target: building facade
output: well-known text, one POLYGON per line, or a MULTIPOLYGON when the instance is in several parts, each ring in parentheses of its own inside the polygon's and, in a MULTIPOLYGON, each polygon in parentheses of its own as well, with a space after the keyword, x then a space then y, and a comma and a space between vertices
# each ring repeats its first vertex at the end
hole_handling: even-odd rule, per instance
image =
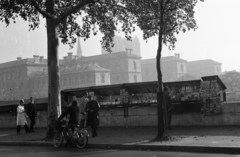
POLYGON ((193 61, 187 62, 187 68, 188 74, 193 76, 197 78, 201 78, 202 76, 217 75, 221 75, 222 73, 221 64, 223 64, 210 59, 205 59, 207 60, 203 60, 193 61))
POLYGON ((86 65, 91 64, 98 64, 99 66, 110 70, 110 80, 111 84, 127 83, 136 82, 142 82, 141 63, 141 57, 135 55, 128 52, 122 51, 122 52, 107 54, 98 55, 86 57, 83 57, 79 58, 72 55, 72 53, 68 53, 68 56, 65 56, 63 61, 61 65, 64 67, 73 66, 79 64, 81 65, 86 64, 86 65))
MULTIPOLYGON (((31 96, 37 98, 43 98, 47 97, 48 93, 48 79, 47 60, 42 57, 35 55, 34 58, 23 59, 19 58, 15 61, 0 64, 0 85, 1 91, 0 96, 0 100, 12 100, 27 99, 31 96)), ((107 85, 111 84, 110 79, 110 70, 103 68, 96 64, 81 64, 83 65, 75 64, 77 65, 65 66, 60 65, 60 90, 71 88, 84 87, 88 86, 103 85, 107 85)))
MULTIPOLYGON (((141 57, 140 41, 139 40, 136 36, 131 39, 132 41, 127 40, 126 38, 122 38, 121 36, 115 36, 114 39, 113 44, 114 42, 114 46, 111 49, 113 54, 114 53, 124 51, 130 51, 128 52, 137 56, 141 57)), ((102 54, 109 54, 109 52, 102 48, 102 54)))
MULTIPOLYGON (((103 68, 96 64, 88 64, 90 65, 85 65, 79 66, 81 65, 69 66, 67 68, 61 65, 60 72, 60 90, 68 89, 72 88, 76 88, 92 86, 101 85, 107 85, 111 84, 110 79, 110 70, 106 69, 103 68)), ((48 73, 47 71, 44 71, 40 72, 36 72, 31 74, 29 85, 29 94, 36 98, 46 98, 48 93, 48 73)))
POLYGON ((0 96, 0 100, 15 100, 25 98, 29 98, 29 82, 30 76, 32 72, 36 72, 45 71, 43 70, 47 68, 47 60, 42 57, 36 55, 31 59, 27 59, 17 58, 17 60, 5 63, 0 64, 0 87, 1 91, 0 96))
MULTIPOLYGON (((167 82, 178 81, 179 79, 187 74, 187 69, 186 65, 187 61, 180 58, 179 54, 175 54, 175 56, 162 57, 161 60, 161 64, 162 78, 163 82, 167 82)), ((146 59, 141 61, 142 73, 142 78, 143 82, 152 81, 157 81, 157 76, 156 59, 154 58, 152 59, 146 59)))

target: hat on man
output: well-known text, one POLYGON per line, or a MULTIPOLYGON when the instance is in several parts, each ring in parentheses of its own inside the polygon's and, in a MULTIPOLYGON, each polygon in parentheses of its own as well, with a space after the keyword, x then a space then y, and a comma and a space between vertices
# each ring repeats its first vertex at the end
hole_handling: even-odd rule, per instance
POLYGON ((20 103, 24 103, 24 99, 22 99, 21 98, 20 103))

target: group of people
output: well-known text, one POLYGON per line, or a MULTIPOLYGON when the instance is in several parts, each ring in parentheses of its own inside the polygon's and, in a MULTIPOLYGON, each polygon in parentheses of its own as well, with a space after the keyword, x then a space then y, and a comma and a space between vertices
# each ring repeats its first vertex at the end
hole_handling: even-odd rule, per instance
POLYGON ((95 100, 94 100, 92 96, 89 96, 88 92, 84 92, 83 96, 77 101, 78 100, 73 100, 71 106, 68 107, 61 115, 58 119, 58 121, 62 120, 65 116, 69 114, 70 115, 68 124, 67 125, 63 130, 63 133, 66 141, 69 141, 70 139, 67 135, 67 131, 75 125, 80 125, 81 128, 85 127, 85 122, 86 124, 86 126, 91 126, 92 132, 92 137, 94 137, 98 136, 97 131, 97 129, 99 125, 99 111, 100 107, 99 103, 95 100))
POLYGON ((21 126, 24 126, 25 130, 26 133, 33 132, 34 132, 34 127, 37 115, 37 111, 35 106, 33 97, 30 97, 30 103, 29 103, 24 106, 24 100, 22 99, 19 104, 17 108, 17 122, 16 120, 17 126, 17 134, 20 134, 21 130, 21 126), (30 129, 29 129, 27 121, 27 118, 31 119, 30 120, 30 129))
MULTIPOLYGON (((97 129, 99 125, 99 113, 100 107, 99 103, 95 100, 94 100, 92 96, 89 96, 88 92, 84 92, 83 96, 77 101, 78 100, 73 100, 71 106, 68 107, 61 115, 58 119, 58 121, 62 120, 65 116, 69 114, 70 116, 68 124, 64 129, 63 132, 65 136, 67 142, 68 141, 70 140, 66 132, 75 125, 79 125, 82 129, 85 125, 86 122, 86 126, 91 126, 92 132, 92 137, 94 137, 98 136, 97 131, 97 129)), ((36 108, 34 104, 34 100, 31 96, 30 98, 30 103, 28 103, 25 107, 24 104, 24 99, 20 100, 19 106, 17 108, 17 133, 20 134, 21 128, 23 125, 25 129, 25 133, 34 132, 34 127, 37 114, 36 108), (27 118, 29 118, 31 122, 30 125, 30 130, 27 123, 27 118)), ((171 111, 172 110, 171 101, 169 94, 168 87, 164 87, 163 91, 164 95, 164 102, 166 106, 167 115, 166 116, 166 120, 167 128, 170 129, 171 119, 172 116, 171 111)))

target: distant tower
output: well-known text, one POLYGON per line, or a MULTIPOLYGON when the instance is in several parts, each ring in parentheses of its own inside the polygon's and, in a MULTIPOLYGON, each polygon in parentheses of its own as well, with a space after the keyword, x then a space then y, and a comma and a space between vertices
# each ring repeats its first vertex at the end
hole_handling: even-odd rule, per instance
POLYGON ((79 58, 83 57, 82 56, 82 51, 80 42, 80 38, 78 38, 77 45, 77 49, 76 53, 79 58))
MULTIPOLYGON (((128 41, 127 39, 123 38, 120 36, 114 36, 114 47, 110 48, 112 49, 112 53, 114 53, 124 51, 131 50, 131 54, 138 55, 136 56, 141 56, 140 42, 138 38, 136 37, 138 36, 133 37, 132 40, 133 41, 128 41)), ((110 53, 108 52, 104 49, 102 47, 102 54, 105 54, 110 53)))

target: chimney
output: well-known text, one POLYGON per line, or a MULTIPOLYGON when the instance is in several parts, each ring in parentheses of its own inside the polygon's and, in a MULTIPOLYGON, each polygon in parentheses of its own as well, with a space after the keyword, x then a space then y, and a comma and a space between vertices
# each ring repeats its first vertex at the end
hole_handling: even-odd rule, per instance
POLYGON ((34 63, 39 63, 39 55, 33 55, 34 63))
POLYGON ((178 53, 173 54, 175 55, 175 58, 180 58, 180 54, 178 53))
POLYGON ((39 61, 40 63, 44 63, 44 56, 40 56, 40 60, 39 61))
POLYGON ((68 61, 72 61, 73 60, 73 56, 72 52, 69 52, 68 55, 68 61))
POLYGON ((21 57, 17 57, 17 60, 21 60, 23 58, 21 57))

